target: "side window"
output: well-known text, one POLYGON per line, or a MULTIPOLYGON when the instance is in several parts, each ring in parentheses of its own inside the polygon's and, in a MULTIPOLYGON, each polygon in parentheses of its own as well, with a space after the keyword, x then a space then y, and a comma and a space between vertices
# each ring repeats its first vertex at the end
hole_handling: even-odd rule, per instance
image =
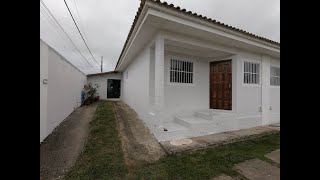
POLYGON ((256 63, 244 61, 244 79, 244 83, 247 84, 259 84, 260 82, 260 64, 258 63, 256 63))
POLYGON ((194 84, 193 83, 193 62, 171 59, 170 62, 170 82, 173 83, 194 84))
POLYGON ((271 66, 270 69, 270 85, 273 86, 280 86, 280 69, 279 67, 275 67, 271 66))

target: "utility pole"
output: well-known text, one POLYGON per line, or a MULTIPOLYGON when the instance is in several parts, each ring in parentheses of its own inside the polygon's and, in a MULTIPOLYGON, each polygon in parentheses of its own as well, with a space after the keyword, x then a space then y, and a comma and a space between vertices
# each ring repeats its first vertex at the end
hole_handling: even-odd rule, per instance
POLYGON ((102 76, 103 68, 103 56, 101 56, 101 74, 102 76))

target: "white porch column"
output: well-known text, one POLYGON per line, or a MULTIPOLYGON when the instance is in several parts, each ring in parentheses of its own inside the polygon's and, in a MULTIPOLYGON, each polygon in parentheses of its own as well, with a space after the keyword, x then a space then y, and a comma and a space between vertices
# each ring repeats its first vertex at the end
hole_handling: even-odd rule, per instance
POLYGON ((262 65, 261 80, 262 84, 261 88, 262 104, 262 125, 265 125, 269 123, 270 121, 270 59, 268 56, 262 55, 262 60, 261 67, 262 65))
POLYGON ((159 111, 163 108, 164 104, 164 38, 162 35, 158 35, 155 40, 155 83, 155 108, 158 112, 159 111))

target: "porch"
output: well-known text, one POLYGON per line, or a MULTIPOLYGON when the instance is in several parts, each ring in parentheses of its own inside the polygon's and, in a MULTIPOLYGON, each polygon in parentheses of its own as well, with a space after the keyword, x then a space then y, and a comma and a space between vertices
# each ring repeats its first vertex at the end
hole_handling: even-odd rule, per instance
POLYGON ((203 40, 195 39, 180 35, 164 32, 157 35, 154 40, 150 45, 149 84, 149 106, 147 114, 143 119, 147 119, 146 122, 159 141, 164 141, 189 137, 193 137, 248 128, 274 123, 270 121, 270 115, 268 107, 268 96, 262 100, 262 93, 267 92, 269 87, 267 84, 270 77, 269 73, 266 69, 270 68, 268 63, 262 64, 261 62, 269 61, 266 56, 260 56, 254 53, 236 51, 230 46, 223 46, 216 43, 205 44, 203 40), (258 71, 261 72, 261 79, 257 79, 258 85, 243 85, 243 67, 244 61, 248 61, 248 56, 250 61, 255 62, 260 64, 258 71), (263 87, 261 81, 266 81, 263 87))
POLYGON ((163 141, 205 135, 238 129, 236 109, 237 62, 237 55, 228 51, 223 51, 221 47, 216 49, 203 46, 196 45, 199 40, 191 42, 182 41, 183 40, 172 39, 170 35, 166 34, 160 34, 155 39, 154 43, 150 47, 150 62, 149 71, 150 75, 149 84, 149 111, 145 117, 147 124, 153 132, 159 141, 163 141), (217 82, 214 78, 210 70, 213 68, 212 63, 217 62, 224 62, 228 61, 227 73, 221 75, 227 74, 223 79, 225 82, 220 81, 219 85, 223 85, 223 92, 217 93, 214 88, 213 83, 217 82))

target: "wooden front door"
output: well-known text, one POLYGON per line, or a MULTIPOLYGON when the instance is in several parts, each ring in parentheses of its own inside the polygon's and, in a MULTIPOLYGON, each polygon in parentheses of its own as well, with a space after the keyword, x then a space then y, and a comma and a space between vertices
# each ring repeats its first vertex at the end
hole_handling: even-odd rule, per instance
POLYGON ((210 108, 213 109, 218 109, 231 110, 232 108, 232 75, 231 60, 228 60, 224 61, 210 62, 210 108))

